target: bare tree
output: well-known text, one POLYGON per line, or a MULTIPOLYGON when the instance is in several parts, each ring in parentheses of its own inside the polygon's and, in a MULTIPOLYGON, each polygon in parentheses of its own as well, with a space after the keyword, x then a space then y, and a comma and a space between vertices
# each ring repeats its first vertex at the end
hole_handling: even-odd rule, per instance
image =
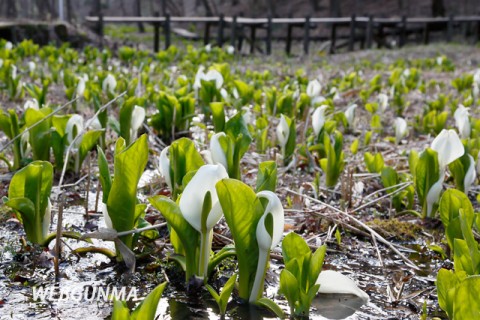
POLYGON ((445 6, 443 0, 432 0, 432 15, 433 17, 440 16, 445 16, 445 6))
POLYGON ((330 15, 333 17, 337 17, 341 16, 341 1, 339 0, 330 0, 330 15))

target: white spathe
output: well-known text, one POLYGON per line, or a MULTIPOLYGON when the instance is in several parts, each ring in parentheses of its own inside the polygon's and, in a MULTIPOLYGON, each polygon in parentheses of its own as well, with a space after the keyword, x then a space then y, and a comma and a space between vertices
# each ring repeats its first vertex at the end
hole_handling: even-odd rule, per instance
POLYGON ((477 174, 479 174, 480 176, 480 151, 477 156, 477 162, 476 166, 477 174))
POLYGON ((214 69, 209 70, 206 74, 204 71, 205 70, 204 66, 200 66, 197 72, 194 83, 194 89, 198 90, 199 89, 201 88, 201 81, 215 81, 216 88, 219 89, 222 87, 224 79, 220 72, 214 69))
POLYGON ((359 288, 354 281, 339 272, 334 271, 330 270, 322 271, 317 279, 316 284, 320 284, 319 293, 334 294, 351 294, 359 297, 366 301, 370 300, 368 294, 359 288))
POLYGON ((112 221, 109 215, 107 205, 104 203, 102 203, 102 211, 106 227, 109 229, 114 229, 112 221))
POLYGON ((470 164, 465 174, 464 183, 464 192, 467 194, 475 180, 476 179, 475 164, 474 158, 469 154, 468 155, 468 156, 470 164))
POLYGON ((226 51, 229 55, 233 55, 235 53, 235 49, 232 45, 230 45, 228 46, 227 47, 226 51))
POLYGON ((265 209, 264 213, 260 219, 257 225, 256 232, 257 242, 260 248, 264 250, 269 250, 274 248, 280 241, 282 237, 284 229, 284 210, 282 206, 281 202, 277 195, 271 191, 265 190, 257 193, 257 198, 264 198, 268 200, 268 203, 265 209), (265 220, 268 214, 271 214, 273 219, 273 232, 271 237, 265 226, 265 220))
POLYGON ((20 144, 21 146, 20 150, 21 152, 22 158, 24 158, 30 153, 31 149, 30 142, 29 144, 30 134, 28 130, 24 130, 22 133, 20 140, 21 140, 20 144))
POLYGON ((406 120, 400 117, 397 117, 394 122, 395 133, 396 143, 398 144, 401 140, 403 138, 408 134, 408 126, 406 120))
POLYGON ((198 70, 197 71, 195 78, 194 84, 193 87, 197 90, 201 88, 201 80, 204 79, 205 75, 204 71, 205 69, 206 68, 202 65, 200 65, 198 70))
POLYGON ((225 178, 229 178, 225 168, 221 165, 204 165, 197 171, 185 188, 180 198, 179 205, 182 214, 189 224, 198 231, 201 232, 201 221, 202 209, 205 196, 209 191, 211 195, 212 207, 208 215, 206 223, 207 230, 212 229, 214 225, 218 222, 223 214, 215 186, 217 182, 225 178))
MULTIPOLYGON (((68 144, 71 144, 78 135, 80 134, 84 127, 84 121, 83 117, 77 114, 73 114, 67 122, 65 132, 66 130, 68 144)), ((74 148, 78 148, 81 142, 81 138, 79 138, 75 143, 74 148)))
POLYGON ((439 202, 440 196, 443 189, 443 184, 445 173, 444 168, 440 167, 440 171, 439 178, 436 183, 434 183, 427 193, 427 217, 431 217, 432 216, 433 206, 439 202))
POLYGON ((381 111, 384 112, 385 112, 388 106, 389 100, 389 99, 387 95, 383 93, 380 93, 377 98, 378 98, 379 106, 381 111))
POLYGON ((145 117, 145 110, 143 107, 135 105, 132 111, 131 121, 130 126, 130 140, 133 141, 137 138, 138 131, 139 129, 142 125, 144 121, 145 117))
POLYGON ((349 106, 344 113, 347 120, 349 126, 353 126, 355 115, 355 109, 357 108, 357 104, 353 104, 349 106))
POLYGON ((220 72, 214 69, 210 69, 205 75, 205 76, 204 80, 209 81, 215 81, 216 87, 218 89, 220 89, 222 87, 224 79, 220 72))
POLYGON ((51 203, 50 199, 48 199, 47 206, 45 210, 45 213, 43 217, 42 226, 43 237, 45 238, 48 233, 50 225, 51 219, 51 203))
POLYGON ((30 99, 25 102, 23 107, 25 111, 28 109, 32 109, 39 110, 39 106, 38 101, 34 98, 35 99, 30 99))
POLYGON ((211 158, 214 164, 220 164, 226 169, 224 170, 228 170, 228 163, 227 158, 225 152, 222 148, 220 141, 220 139, 226 139, 226 135, 224 132, 220 132, 213 135, 210 141, 210 146, 211 158))
MULTIPOLYGON (((99 117, 96 117, 91 120, 89 125, 88 127, 93 130, 102 130, 102 126, 98 118, 99 117)), ((88 121, 87 122, 88 124, 88 121)))
POLYGON ((36 67, 36 66, 35 62, 31 61, 29 61, 28 64, 29 72, 32 73, 35 71, 36 67))
POLYGON ((105 93, 114 93, 114 91, 117 85, 117 82, 115 78, 112 74, 108 74, 106 78, 104 79, 102 84, 102 88, 105 93))
POLYGON ((325 110, 329 107, 326 105, 321 105, 320 107, 316 108, 312 116, 312 124, 315 135, 317 137, 324 126, 326 120, 325 117, 325 110))
POLYGON ((454 114, 454 118, 456 123, 456 126, 459 132, 462 139, 466 139, 470 137, 471 130, 471 126, 469 116, 469 108, 464 107, 461 103, 459 105, 454 114))
POLYGON ((258 247, 258 256, 257 267, 254 281, 250 295, 249 301, 252 302, 256 301, 258 297, 263 291, 263 280, 268 261, 269 251, 279 243, 283 234, 284 228, 284 211, 280 200, 276 194, 270 191, 267 190, 257 193, 257 197, 267 199, 268 203, 261 218, 259 220, 256 229, 256 235, 258 247), (265 225, 265 219, 269 216, 271 216, 273 224, 272 229, 272 234, 271 236, 265 225))
POLYGON ((83 96, 86 86, 86 80, 82 77, 78 77, 78 81, 76 89, 76 95, 79 97, 83 96))
POLYGON ((280 120, 280 121, 276 128, 276 133, 278 142, 282 149, 284 148, 287 143, 290 132, 289 131, 289 126, 284 115, 282 113, 280 120))
POLYGON ((168 146, 161 151, 159 162, 159 169, 160 173, 164 178, 167 185, 172 192, 172 190, 173 184, 171 178, 170 171, 170 167, 169 150, 170 146, 168 146))
POLYGON ((451 129, 449 130, 443 129, 437 137, 432 141, 431 148, 438 153, 438 158, 440 169, 445 168, 449 164, 464 155, 465 150, 463 145, 458 135, 455 131, 451 129))
POLYGON ((306 93, 310 98, 312 98, 316 97, 320 94, 322 87, 320 83, 317 79, 313 79, 315 80, 310 81, 307 86, 306 93))

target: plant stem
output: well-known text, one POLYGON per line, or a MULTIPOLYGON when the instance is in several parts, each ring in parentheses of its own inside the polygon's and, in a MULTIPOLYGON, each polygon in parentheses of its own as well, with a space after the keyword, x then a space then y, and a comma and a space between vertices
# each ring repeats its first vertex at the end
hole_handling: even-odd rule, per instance
POLYGON ((210 251, 212 240, 213 233, 211 228, 210 230, 207 230, 204 234, 202 231, 201 237, 200 254, 199 258, 198 271, 198 276, 206 280, 207 279, 208 265, 210 255, 210 251))
POLYGON ((268 258, 269 253, 268 250, 262 250, 259 246, 259 254, 256 273, 254 283, 250 294, 249 301, 251 303, 257 301, 263 292, 263 287, 268 258))

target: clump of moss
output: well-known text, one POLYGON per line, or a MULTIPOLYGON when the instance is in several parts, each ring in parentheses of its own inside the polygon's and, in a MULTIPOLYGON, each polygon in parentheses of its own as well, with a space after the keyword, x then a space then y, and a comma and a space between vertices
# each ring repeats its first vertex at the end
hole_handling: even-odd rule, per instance
POLYGON ((422 227, 417 224, 405 221, 398 220, 397 218, 387 219, 380 219, 376 218, 367 224, 384 237, 391 238, 395 238, 399 240, 404 240, 415 239, 420 231, 422 231, 422 227))

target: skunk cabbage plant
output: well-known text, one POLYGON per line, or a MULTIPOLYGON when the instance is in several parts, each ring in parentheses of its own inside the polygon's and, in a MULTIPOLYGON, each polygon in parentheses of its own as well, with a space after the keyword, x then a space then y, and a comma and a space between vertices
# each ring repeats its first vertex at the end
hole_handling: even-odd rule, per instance
POLYGON ((232 179, 222 179, 216 186, 218 197, 228 225, 231 231, 235 244, 237 255, 239 275, 239 297, 245 301, 256 302, 262 297, 264 281, 270 250, 278 244, 283 233, 284 223, 284 213, 280 200, 272 191, 262 191, 257 194, 248 186, 240 181, 232 179))
POLYGON ((212 230, 215 224, 219 221, 223 214, 215 187, 216 183, 221 180, 229 177, 224 167, 220 165, 203 165, 195 174, 185 188, 178 203, 183 216, 192 227, 200 233, 200 251, 197 275, 200 278, 207 279, 208 266, 211 248, 211 244, 213 235, 212 230))
POLYGON ((311 304, 319 289, 320 285, 316 283, 322 268, 327 246, 324 245, 318 248, 313 254, 306 242, 301 236, 291 231, 282 242, 282 254, 284 259, 285 267, 280 274, 280 287, 279 292, 285 296, 290 307, 290 314, 293 316, 303 316, 308 317, 311 304))
POLYGON ((456 110, 454 114, 455 123, 458 130, 462 139, 466 139, 470 137, 471 130, 471 126, 469 116, 469 108, 464 107, 461 103, 456 110))
POLYGON ((285 165, 289 163, 293 155, 295 149, 296 131, 295 121, 286 116, 282 114, 280 120, 279 124, 277 126, 276 130, 277 140, 280 146, 282 151, 283 161, 285 165))
POLYGON ((184 183, 184 178, 190 173, 192 173, 200 168, 205 163, 201 155, 197 150, 193 141, 187 138, 182 138, 175 141, 169 146, 162 150, 159 161, 159 171, 164 178, 168 187, 171 189, 172 197, 175 201, 179 194, 183 192, 185 186, 184 183))
MULTIPOLYGON (((99 149, 99 157, 100 179, 104 195, 103 198, 105 206, 104 213, 105 220, 107 227, 115 230, 118 232, 132 230, 137 224, 145 209, 145 204, 138 204, 137 195, 137 186, 148 160, 148 149, 147 136, 143 135, 134 143, 127 148, 124 138, 120 138, 117 140, 114 159, 114 175, 112 181, 108 168, 104 154, 99 149)), ((133 234, 120 237, 121 242, 128 248, 132 250, 133 244, 133 234)), ((117 253, 121 259, 122 250, 117 245, 117 253)))
POLYGON ((213 163, 222 165, 227 171, 230 178, 240 179, 241 177, 240 163, 241 159, 248 149, 252 139, 241 113, 238 113, 228 121, 225 126, 225 132, 220 132, 213 135, 210 142, 210 151, 213 163))
POLYGON ((210 256, 213 227, 223 215, 215 186, 221 179, 229 178, 222 165, 205 165, 185 178, 189 180, 177 204, 177 203, 164 196, 156 196, 149 199, 150 203, 161 212, 169 224, 170 239, 177 255, 170 257, 181 264, 186 273, 186 282, 194 276, 205 281, 213 267, 232 253, 231 247, 219 252, 220 258, 216 256, 210 262, 210 256))
POLYGON ((422 217, 431 217, 435 214, 442 190, 446 167, 451 163, 462 156, 465 152, 464 146, 457 134, 454 130, 442 130, 440 134, 436 137, 432 143, 431 148, 427 148, 420 156, 416 165, 415 172, 415 183, 419 199, 422 206, 422 217))
POLYGON ((312 116, 312 124, 316 139, 317 138, 318 138, 325 124, 326 119, 325 118, 325 112, 328 107, 327 105, 321 105, 320 107, 316 108, 312 116))
POLYGON ((113 312, 111 318, 113 320, 152 320, 156 319, 156 312, 158 304, 167 283, 165 282, 156 287, 152 292, 148 294, 142 302, 136 307, 134 311, 130 313, 130 311, 127 305, 126 301, 122 301, 116 300, 113 305, 113 312))
POLYGON ((408 127, 407 123, 404 118, 398 117, 397 117, 394 122, 395 134, 395 140, 396 144, 399 144, 402 139, 408 134, 408 127))
POLYGON ((34 161, 24 168, 16 172, 10 183, 8 196, 9 197, 5 204, 15 210, 17 217, 22 223, 28 240, 36 244, 44 245, 46 240, 50 224, 51 210, 51 204, 49 198, 52 186, 53 176, 53 167, 48 161, 34 161))

